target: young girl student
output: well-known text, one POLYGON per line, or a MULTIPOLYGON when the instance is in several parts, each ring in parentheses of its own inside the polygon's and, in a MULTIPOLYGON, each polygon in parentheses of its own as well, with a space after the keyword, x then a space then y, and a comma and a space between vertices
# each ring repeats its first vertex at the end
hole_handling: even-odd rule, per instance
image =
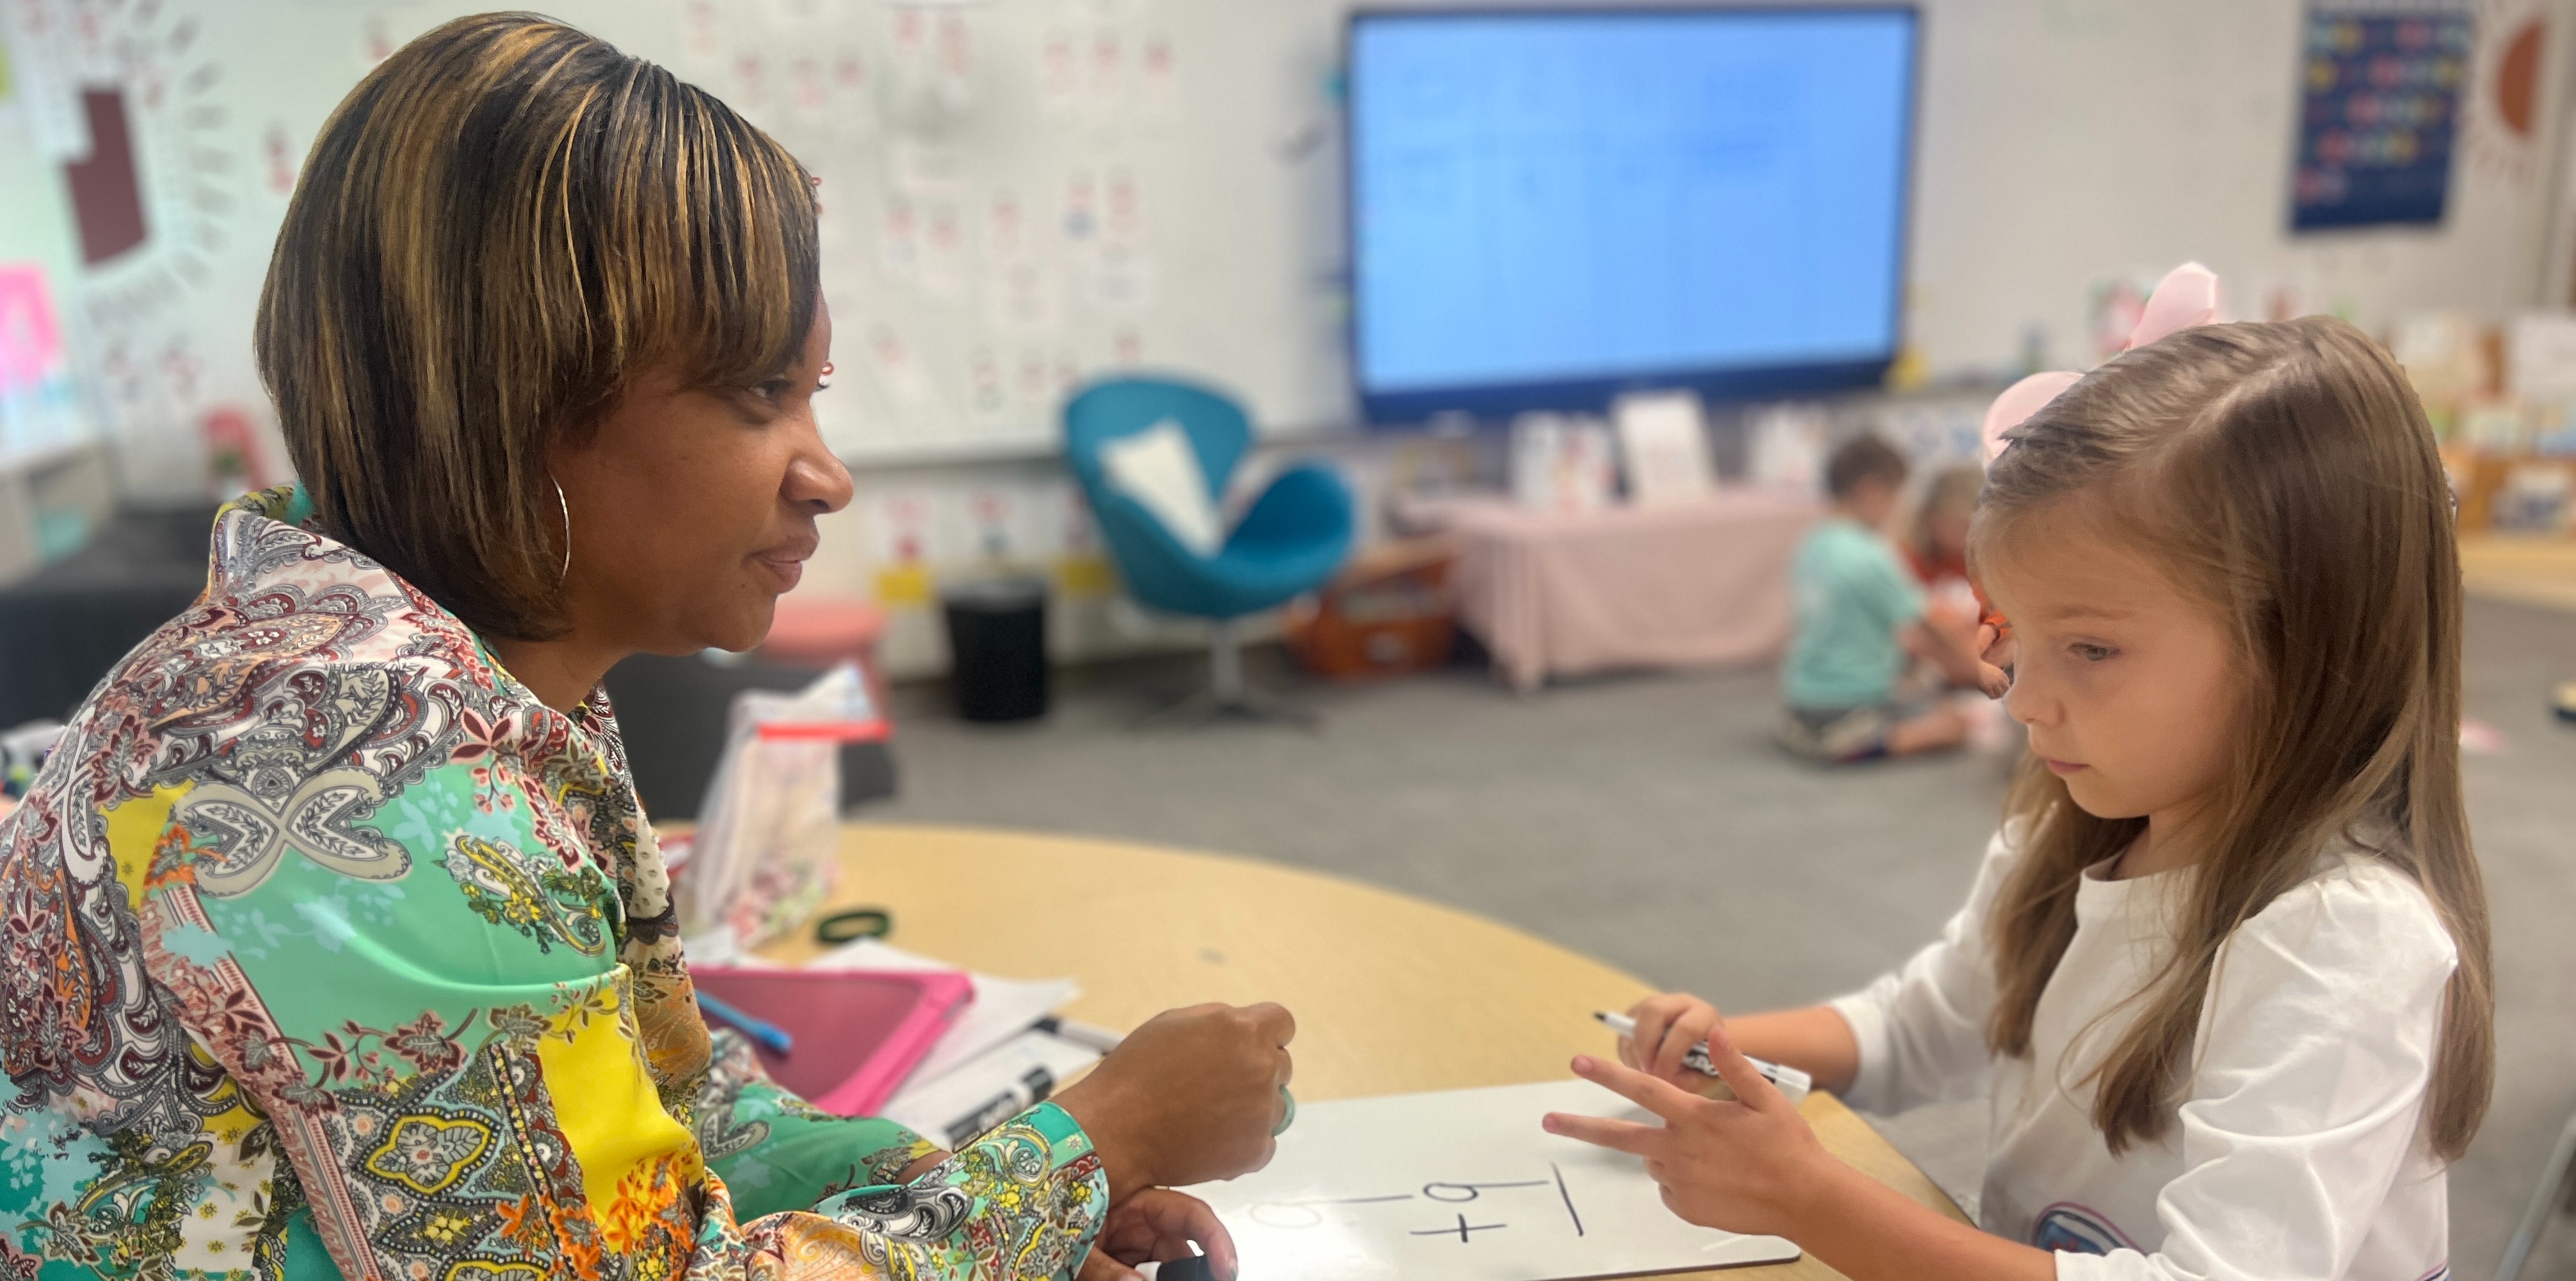
POLYGON ((1813 1008, 1724 1019, 1704 1001, 1673 994, 1642 1003, 1620 1065, 1579 1058, 1576 1070, 1662 1115, 1663 1126, 1551 1115, 1549 1130, 1642 1155, 1676 1213, 1707 1226, 1783 1236, 1858 1281, 2055 1278, 2419 1281, 2448 1276, 2445 1167, 2466 1149, 2488 1102, 2493 1053, 2488 919, 2457 775, 2461 615, 2450 494, 2421 410, 2393 361, 2349 324, 2317 319, 2191 328, 2118 357, 2059 395, 2009 435, 1974 522, 1972 562, 2010 633, 2010 714, 2028 728, 2029 753, 1966 903, 1937 940, 1865 990, 1813 1008), (1744 1054, 1789 1063, 1874 1112, 1984 1095, 1992 1117, 1978 1232, 1921 1207, 1834 1159, 1744 1054), (1683 1054, 1704 1037, 1735 1102, 1703 1098, 1683 1054))

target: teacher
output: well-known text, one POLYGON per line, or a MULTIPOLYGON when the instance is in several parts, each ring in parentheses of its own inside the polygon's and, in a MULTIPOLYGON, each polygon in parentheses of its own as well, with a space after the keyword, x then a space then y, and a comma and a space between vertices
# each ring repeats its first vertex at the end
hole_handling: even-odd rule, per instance
MULTIPOLYGON (((950 1154, 889 1121, 830 1117, 765 1080, 744 1043, 700 1020, 653 836, 639 810, 600 678, 625 654, 755 646, 851 480, 820 439, 810 404, 830 373, 811 176, 782 148, 709 95, 571 28, 521 14, 452 21, 370 72, 322 128, 285 218, 259 308, 254 346, 303 485, 246 496, 217 516, 206 593, 120 664, 80 710, 22 806, 0 825, 0 1047, 12 1090, 0 1104, 0 1278, 156 1274, 448 1281, 519 1278, 1111 1277, 1205 1239, 1230 1273, 1230 1248, 1204 1205, 1160 1188, 1241 1174, 1266 1162, 1285 1112, 1292 1020, 1279 1007, 1193 1007, 1149 1021, 1089 1077, 950 1154)), ((1104 929, 994 885, 992 930, 1104 929)))

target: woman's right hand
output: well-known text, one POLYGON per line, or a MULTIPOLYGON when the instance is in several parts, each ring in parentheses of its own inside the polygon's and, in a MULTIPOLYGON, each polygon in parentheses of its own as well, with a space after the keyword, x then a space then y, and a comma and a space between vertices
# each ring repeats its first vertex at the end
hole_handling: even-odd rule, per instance
POLYGON ((1618 1049, 1620 1060, 1625 1065, 1695 1093, 1704 1093, 1712 1078, 1682 1066, 1689 1049, 1705 1040, 1723 1022, 1719 1011, 1712 1004, 1686 993, 1668 993, 1641 1000, 1628 1013, 1637 1025, 1633 1037, 1620 1039, 1618 1049))
POLYGON ((1296 1033, 1294 1018, 1276 1003, 1242 1007, 1208 1004, 1164 1012, 1136 1029, 1089 1074, 1060 1093, 1056 1100, 1082 1125, 1102 1158, 1115 1204, 1145 1187, 1182 1186, 1239 1176, 1268 1164, 1286 1104, 1282 1093, 1294 1070, 1287 1046, 1296 1033))

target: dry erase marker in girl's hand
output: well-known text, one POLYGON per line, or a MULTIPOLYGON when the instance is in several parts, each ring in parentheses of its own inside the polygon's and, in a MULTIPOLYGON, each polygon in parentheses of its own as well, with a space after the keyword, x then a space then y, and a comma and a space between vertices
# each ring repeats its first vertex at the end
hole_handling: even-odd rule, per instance
MULTIPOLYGON (((1802 1101, 1812 1088, 1812 1077, 1803 1071, 1746 1055, 1748 1062, 1793 1104, 1802 1101)), ((1714 1079, 1719 1076, 1705 1041, 1691 1047, 1684 1057, 1683 1067, 1714 1079)), ((1635 1021, 1628 1016, 1596 1011, 1595 1018, 1622 1037, 1634 1037, 1635 1021)), ((1731 1091, 1723 1097, 1733 1097, 1731 1091)))

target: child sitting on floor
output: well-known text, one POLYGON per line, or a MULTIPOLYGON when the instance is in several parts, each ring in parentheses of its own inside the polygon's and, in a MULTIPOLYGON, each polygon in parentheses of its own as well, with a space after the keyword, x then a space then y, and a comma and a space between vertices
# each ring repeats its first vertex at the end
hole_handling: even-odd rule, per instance
MULTIPOLYGON (((1972 464, 1954 464, 1931 476, 1909 521, 1900 549, 1906 564, 1926 594, 1925 625, 1952 638, 1963 649, 1973 648, 1976 630, 1984 612, 1977 599, 1966 562, 1966 545, 1970 524, 1985 480, 1983 468, 1972 464)), ((1932 655, 1918 654, 1918 661, 1937 667, 1932 655)))
POLYGON ((1972 686, 1980 681, 1977 660, 1960 637, 1926 625, 1925 595, 1881 532, 1895 508, 1908 471, 1905 459, 1883 440, 1865 434, 1835 451, 1825 470, 1833 513, 1808 534, 1792 562, 1791 579, 1796 628, 1781 677, 1786 710, 1777 735, 1783 747, 1804 759, 1833 764, 1952 748, 1966 741, 1967 719, 1951 708, 1900 701, 1896 686, 1913 653, 1927 656, 1953 685, 1972 686))

